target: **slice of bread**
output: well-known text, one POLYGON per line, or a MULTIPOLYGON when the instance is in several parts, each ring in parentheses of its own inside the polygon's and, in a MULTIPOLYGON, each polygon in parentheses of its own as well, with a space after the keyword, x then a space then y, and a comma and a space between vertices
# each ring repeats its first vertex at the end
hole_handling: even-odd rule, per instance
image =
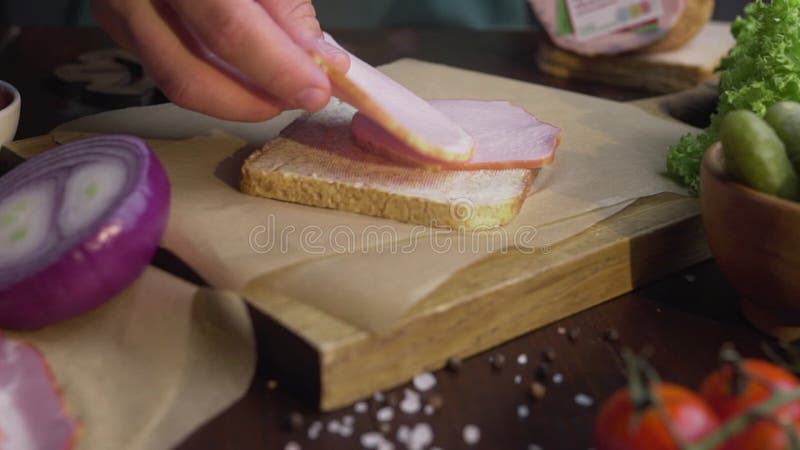
POLYGON ((715 0, 688 0, 683 14, 678 22, 669 32, 664 38, 640 50, 643 52, 660 52, 676 50, 685 45, 697 36, 705 27, 711 19, 715 5, 715 0))
POLYGON ((524 169, 461 171, 430 171, 398 164, 362 150, 353 143, 349 126, 355 111, 352 107, 335 99, 326 109, 299 119, 283 131, 280 136, 249 156, 242 168, 241 191, 247 194, 319 207, 330 208, 428 226, 455 228, 471 230, 492 228, 508 223, 516 216, 532 185, 534 172, 524 169))
POLYGON ((721 59, 736 42, 730 32, 730 24, 713 22, 705 27, 702 32, 684 46, 674 51, 654 53, 631 53, 613 56, 587 57, 560 49, 547 42, 541 42, 538 47, 536 58, 537 67, 544 72, 556 76, 598 82, 611 85, 643 89, 657 93, 671 93, 689 89, 714 77, 714 71, 721 59))

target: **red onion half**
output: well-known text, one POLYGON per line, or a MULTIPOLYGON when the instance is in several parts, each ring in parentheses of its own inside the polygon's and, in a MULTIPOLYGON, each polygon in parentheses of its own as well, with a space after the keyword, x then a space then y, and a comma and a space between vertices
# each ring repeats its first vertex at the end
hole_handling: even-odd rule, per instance
POLYGON ((143 140, 128 136, 103 136, 68 143, 32 158, 0 178, 0 328, 37 328, 81 314, 109 300, 135 280, 149 263, 163 235, 169 211, 170 191, 168 178, 158 158, 143 140))

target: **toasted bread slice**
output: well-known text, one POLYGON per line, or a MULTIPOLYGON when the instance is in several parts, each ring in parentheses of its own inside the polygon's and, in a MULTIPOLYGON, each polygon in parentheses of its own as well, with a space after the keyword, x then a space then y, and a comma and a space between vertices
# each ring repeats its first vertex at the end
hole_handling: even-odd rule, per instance
POLYGON ((508 223, 516 216, 531 187, 534 173, 526 169, 459 171, 433 171, 401 165, 365 151, 356 146, 351 136, 350 125, 355 109, 335 99, 325 110, 300 119, 285 129, 278 138, 268 143, 249 157, 242 168, 241 191, 247 194, 319 207, 335 209, 434 227, 461 228, 467 230, 492 228, 508 223))

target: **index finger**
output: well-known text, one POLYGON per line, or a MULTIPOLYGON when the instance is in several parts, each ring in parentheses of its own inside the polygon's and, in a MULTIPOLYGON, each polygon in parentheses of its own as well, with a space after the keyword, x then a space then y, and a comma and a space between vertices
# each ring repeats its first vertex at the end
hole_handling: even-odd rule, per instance
POLYGON ((238 70, 257 86, 289 105, 313 111, 321 109, 329 101, 331 93, 330 83, 324 71, 315 64, 306 51, 297 45, 292 39, 270 16, 259 3, 248 0, 170 0, 171 5, 202 45, 224 61, 238 70))

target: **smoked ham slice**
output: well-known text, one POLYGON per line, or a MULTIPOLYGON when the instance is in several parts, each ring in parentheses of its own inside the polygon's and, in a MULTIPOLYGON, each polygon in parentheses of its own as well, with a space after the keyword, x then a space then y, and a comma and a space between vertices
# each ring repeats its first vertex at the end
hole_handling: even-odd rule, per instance
MULTIPOLYGON (((327 73, 333 85, 334 95, 348 103, 369 117, 411 150, 422 156, 443 161, 469 161, 474 155, 474 141, 465 131, 441 112, 406 88, 350 53, 351 66, 346 74, 339 71, 320 57, 315 55, 315 60, 327 73)), ((331 44, 341 48, 329 35, 324 38, 331 44)))
POLYGON ((7 450, 37 449, 46 450, 61 450, 73 448, 78 427, 77 421, 67 415, 65 405, 56 386, 55 380, 41 353, 33 345, 0 335, 0 449, 7 450))
POLYGON ((470 161, 443 161, 422 155, 386 131, 363 113, 356 114, 352 121, 351 128, 356 143, 368 151, 429 168, 463 170, 525 168, 539 168, 553 161, 561 129, 539 121, 523 109, 505 101, 449 100, 431 100, 430 104, 454 122, 462 127, 475 141, 475 154, 470 161))
POLYGON ((667 36, 672 28, 679 22, 687 6, 687 0, 660 0, 663 9, 662 14, 657 20, 657 26, 646 29, 635 28, 628 30, 623 30, 585 40, 580 39, 573 34, 565 34, 559 27, 559 0, 529 0, 533 9, 551 40, 560 48, 587 56, 608 55, 621 53, 639 49, 655 43, 667 36))

